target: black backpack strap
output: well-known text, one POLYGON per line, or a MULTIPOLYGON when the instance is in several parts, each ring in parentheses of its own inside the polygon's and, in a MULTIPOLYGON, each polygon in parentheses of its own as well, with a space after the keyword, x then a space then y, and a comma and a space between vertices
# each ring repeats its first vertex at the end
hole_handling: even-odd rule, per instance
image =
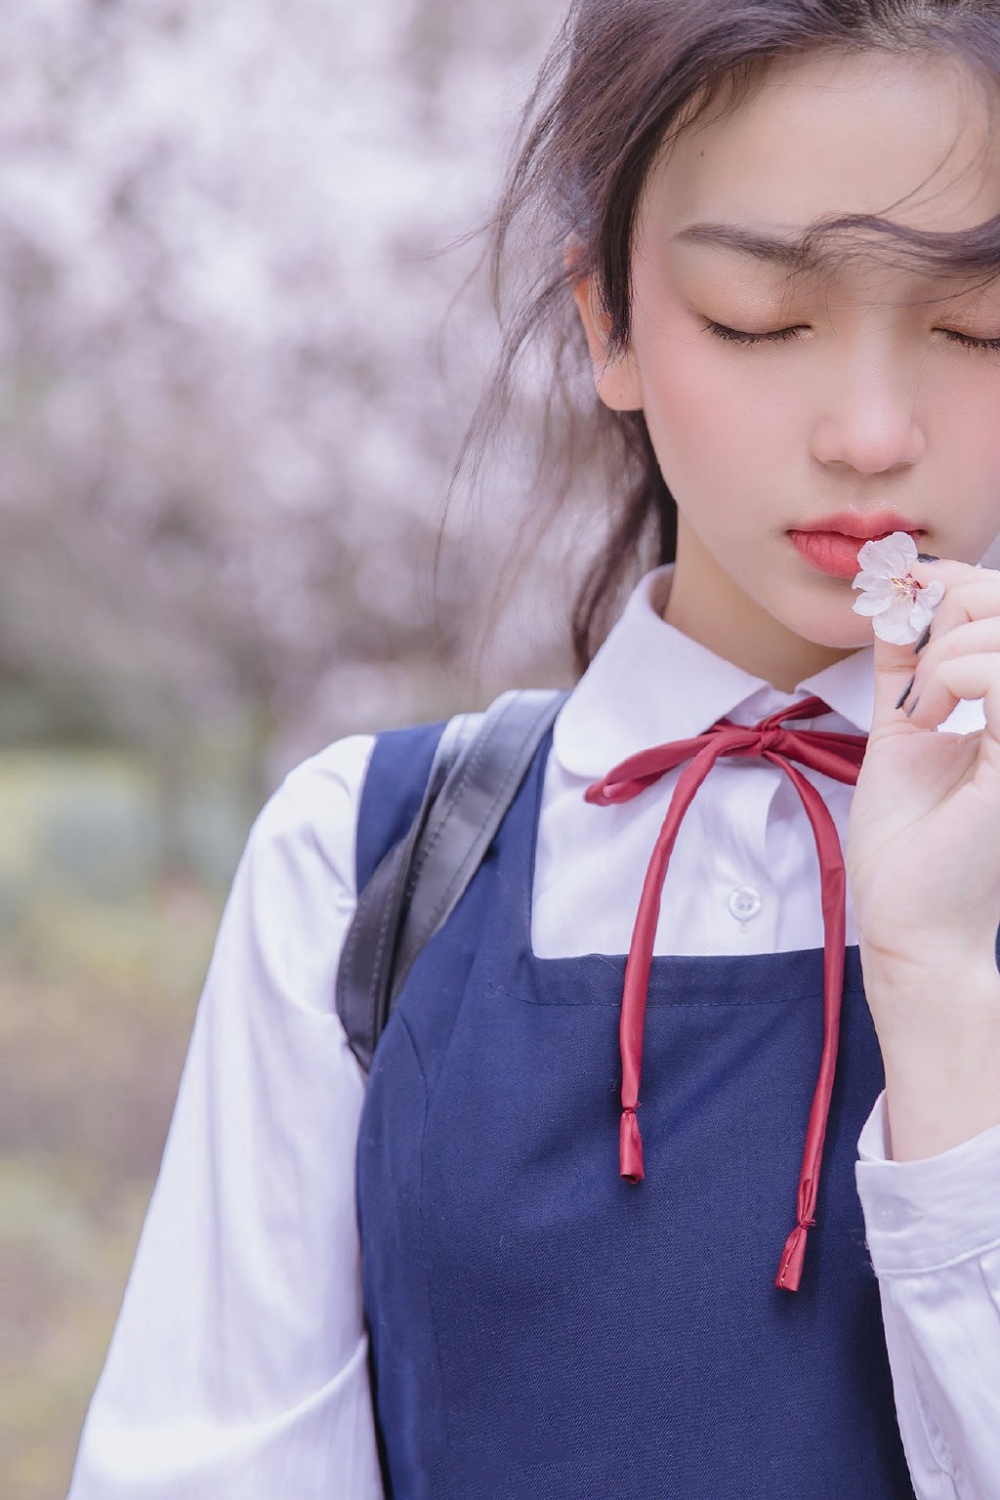
POLYGON ((374 1049, 389 1016, 393 962, 405 900, 409 871, 420 832, 469 731, 466 717, 452 719, 445 727, 438 743, 420 807, 406 835, 386 853, 358 896, 355 914, 347 933, 341 955, 336 986, 336 1004, 351 1047, 364 1071, 369 1069, 374 1049))
POLYGON ((564 693, 532 690, 501 695, 477 723, 465 717, 450 721, 439 742, 419 813, 404 838, 384 857, 359 896, 355 915, 345 941, 337 979, 337 1007, 351 1047, 363 1069, 367 1069, 414 959, 451 914, 482 861, 540 743, 566 697, 564 693))
POLYGON ((564 693, 530 690, 503 694, 487 711, 475 735, 453 763, 439 795, 435 799, 415 848, 392 985, 394 1003, 416 957, 450 916, 486 854, 542 740, 566 697, 564 693))

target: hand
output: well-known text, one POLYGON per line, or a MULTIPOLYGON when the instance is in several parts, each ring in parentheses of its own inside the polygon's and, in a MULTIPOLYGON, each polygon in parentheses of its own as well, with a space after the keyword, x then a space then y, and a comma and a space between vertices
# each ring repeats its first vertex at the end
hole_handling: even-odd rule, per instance
POLYGON ((941 578, 947 591, 934 617, 930 641, 916 658, 912 649, 875 641, 875 706, 869 744, 855 796, 848 837, 848 866, 858 925, 869 948, 905 966, 986 951, 991 955, 1000 916, 1000 573, 953 562, 914 565, 919 581, 941 578), (961 698, 984 699, 986 728, 968 736, 936 732, 961 698), (912 676, 914 683, 902 710, 895 705, 912 676))
POLYGON ((894 1154, 927 1155, 1000 1121, 1000 985, 994 947, 1000 914, 1000 573, 953 562, 914 565, 919 582, 940 577, 947 589, 933 622, 930 640, 916 658, 912 649, 875 641, 875 705, 871 734, 852 809, 847 842, 847 860, 868 997, 885 1059, 894 1154), (936 731, 962 698, 983 700, 986 727, 967 736, 936 731), (902 711, 895 706, 912 675, 915 681, 902 711))

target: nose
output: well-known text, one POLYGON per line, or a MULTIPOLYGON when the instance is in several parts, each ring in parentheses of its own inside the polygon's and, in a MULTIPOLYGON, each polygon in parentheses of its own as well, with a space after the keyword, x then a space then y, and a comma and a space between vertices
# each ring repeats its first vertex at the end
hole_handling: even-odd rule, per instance
POLYGON ((843 466, 862 474, 881 474, 916 464, 926 451, 925 433, 917 411, 917 377, 911 366, 908 371, 889 349, 857 348, 834 368, 814 427, 812 448, 815 457, 826 466, 843 466))

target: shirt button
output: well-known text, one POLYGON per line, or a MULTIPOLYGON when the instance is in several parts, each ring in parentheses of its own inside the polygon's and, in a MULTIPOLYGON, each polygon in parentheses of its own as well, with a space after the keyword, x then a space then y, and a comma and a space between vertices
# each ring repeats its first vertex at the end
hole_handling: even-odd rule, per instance
POLYGON ((735 889, 728 898, 728 906, 733 917, 740 921, 746 921, 756 916, 760 911, 762 904, 762 899, 758 891, 746 886, 735 889))

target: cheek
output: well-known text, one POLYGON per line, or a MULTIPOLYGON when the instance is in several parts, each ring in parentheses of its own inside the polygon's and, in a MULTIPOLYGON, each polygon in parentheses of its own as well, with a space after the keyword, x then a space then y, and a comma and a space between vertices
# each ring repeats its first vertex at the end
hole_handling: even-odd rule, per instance
POLYGON ((711 348, 701 350, 670 340, 670 346, 636 351, 641 373, 646 421, 665 479, 681 505, 728 496, 757 489, 773 477, 784 456, 790 458, 796 448, 796 433, 799 422, 793 393, 781 389, 758 367, 756 380, 733 366, 732 358, 719 358, 711 348))
POLYGON ((964 543, 968 561, 976 561, 976 549, 989 543, 1000 531, 1000 365, 985 380, 974 355, 967 367, 954 361, 949 372, 941 371, 933 386, 922 391, 922 403, 926 416, 927 456, 933 478, 927 496, 943 528, 954 529, 957 543, 964 543), (960 514, 956 511, 956 495, 965 497, 960 514))
POLYGON ((960 378, 949 383, 939 382, 929 403, 929 433, 934 449, 941 449, 950 470, 960 479, 1000 482, 1000 371, 997 379, 989 382, 960 378))

